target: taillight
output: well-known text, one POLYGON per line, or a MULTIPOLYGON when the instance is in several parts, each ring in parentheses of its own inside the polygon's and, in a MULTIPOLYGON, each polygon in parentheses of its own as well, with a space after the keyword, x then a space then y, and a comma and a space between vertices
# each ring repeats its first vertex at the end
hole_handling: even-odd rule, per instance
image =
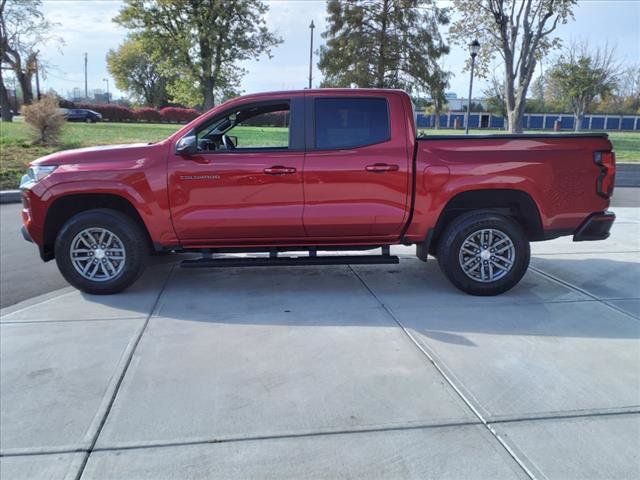
POLYGON ((615 153, 612 151, 601 152, 599 151, 594 153, 594 161, 600 168, 600 174, 597 180, 597 193, 603 197, 608 198, 612 195, 614 187, 616 170, 615 159, 615 153))

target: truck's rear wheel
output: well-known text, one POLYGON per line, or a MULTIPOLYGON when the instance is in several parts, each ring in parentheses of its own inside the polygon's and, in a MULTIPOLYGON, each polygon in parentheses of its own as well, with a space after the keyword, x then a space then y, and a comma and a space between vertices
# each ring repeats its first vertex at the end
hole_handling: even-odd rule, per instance
POLYGON ((110 294, 122 291, 136 281, 143 272, 149 252, 146 236, 138 224, 125 214, 114 210, 104 209, 97 209, 79 213, 67 221, 58 234, 55 245, 55 255, 58 268, 66 280, 73 286, 84 292, 95 294, 110 294))
POLYGON ((515 221, 505 216, 488 211, 467 213, 455 219, 444 231, 438 246, 438 262, 442 271, 457 288, 474 295, 497 295, 510 289, 518 283, 528 268, 530 257, 530 249, 528 240, 521 226, 515 221))

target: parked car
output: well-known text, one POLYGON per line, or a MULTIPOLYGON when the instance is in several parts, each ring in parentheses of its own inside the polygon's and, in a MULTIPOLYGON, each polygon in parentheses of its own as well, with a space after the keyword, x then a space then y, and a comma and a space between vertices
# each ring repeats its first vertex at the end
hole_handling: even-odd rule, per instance
POLYGON ((416 245, 416 256, 425 262, 430 255, 436 258, 442 271, 455 286, 473 295, 496 295, 515 286, 529 267, 530 243, 572 234, 574 241, 606 239, 616 215, 607 211, 614 184, 615 156, 606 134, 451 136, 417 136, 410 97, 403 91, 376 89, 322 89, 249 95, 222 103, 159 143, 87 148, 54 153, 33 162, 22 181, 24 236, 38 245, 43 261, 55 259, 63 276, 79 290, 100 294, 119 292, 133 283, 143 272, 149 252, 203 251, 203 258, 182 261, 184 267, 358 263, 399 263, 389 250, 391 244, 416 245), (320 256, 321 251, 373 250, 381 247, 382 255, 320 256), (269 256, 215 258, 219 252, 269 252, 269 256), (309 255, 281 256, 284 252, 307 250, 309 255), (268 129, 269 121, 280 128, 268 129))
POLYGON ((86 109, 67 109, 65 114, 67 121, 79 121, 89 123, 94 123, 98 121, 102 120, 102 115, 98 112, 92 110, 86 109))

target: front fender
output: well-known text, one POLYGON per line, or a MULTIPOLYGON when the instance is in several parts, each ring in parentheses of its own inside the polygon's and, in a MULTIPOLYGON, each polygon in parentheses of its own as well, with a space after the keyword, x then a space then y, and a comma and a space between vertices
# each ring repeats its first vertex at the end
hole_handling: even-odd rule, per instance
POLYGON ((166 244, 177 244, 177 239, 170 218, 170 214, 167 202, 158 202, 157 194, 139 174, 135 179, 129 178, 127 183, 120 181, 81 180, 58 183, 47 188, 39 196, 32 192, 29 199, 31 223, 40 228, 29 229, 35 243, 42 245, 47 213, 53 204, 64 197, 87 194, 96 195, 102 194, 115 196, 125 199, 138 212, 151 238, 155 243, 166 244))

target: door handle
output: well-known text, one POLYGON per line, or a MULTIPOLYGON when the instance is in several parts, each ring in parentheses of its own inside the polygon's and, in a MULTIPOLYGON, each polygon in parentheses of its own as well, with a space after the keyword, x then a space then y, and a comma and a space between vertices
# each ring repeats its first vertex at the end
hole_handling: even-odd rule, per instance
POLYGON ((297 169, 293 167, 277 166, 271 166, 273 167, 268 167, 263 170, 265 174, 274 175, 280 175, 291 174, 296 173, 297 169))
POLYGON ((368 165, 365 167, 367 171, 380 173, 393 171, 397 171, 399 170, 399 166, 395 164, 376 163, 372 165, 368 165))

